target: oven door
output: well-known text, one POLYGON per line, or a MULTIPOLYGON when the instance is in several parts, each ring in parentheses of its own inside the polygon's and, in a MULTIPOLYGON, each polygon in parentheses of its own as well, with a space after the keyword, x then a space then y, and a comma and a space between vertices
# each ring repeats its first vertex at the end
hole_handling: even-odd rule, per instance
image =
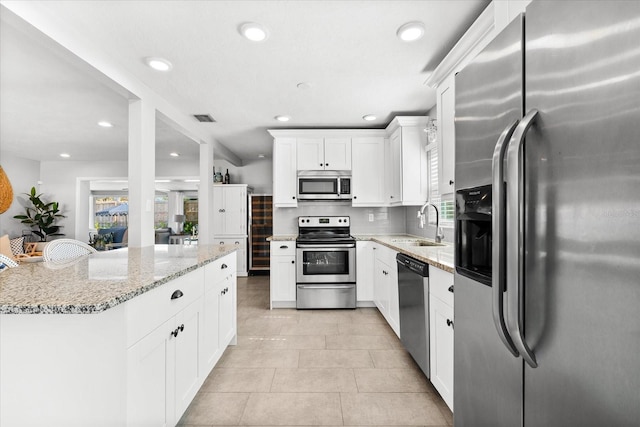
POLYGON ((326 244, 298 243, 296 255, 296 279, 297 283, 355 283, 356 278, 355 251, 356 253, 355 243, 331 244, 326 244))

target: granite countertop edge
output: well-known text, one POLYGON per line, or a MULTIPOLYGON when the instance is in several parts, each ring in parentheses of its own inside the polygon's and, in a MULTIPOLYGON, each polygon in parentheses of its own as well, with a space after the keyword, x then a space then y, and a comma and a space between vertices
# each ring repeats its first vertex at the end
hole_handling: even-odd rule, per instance
POLYGON ((218 253, 207 259, 203 260, 198 260, 195 264, 179 270, 154 281, 143 285, 133 290, 114 297, 106 301, 100 302, 96 304, 64 304, 60 305, 42 304, 25 305, 5 304, 0 304, 0 314, 93 314, 103 312, 118 305, 123 303, 195 270, 213 262, 233 252, 238 250, 234 247, 230 247, 228 250, 218 253))

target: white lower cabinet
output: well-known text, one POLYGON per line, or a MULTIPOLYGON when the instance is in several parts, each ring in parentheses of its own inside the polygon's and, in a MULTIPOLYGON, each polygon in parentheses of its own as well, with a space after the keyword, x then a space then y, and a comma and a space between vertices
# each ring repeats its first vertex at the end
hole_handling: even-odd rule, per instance
POLYGON ((295 307, 296 303, 296 252, 295 241, 272 241, 270 245, 270 294, 271 308, 282 307, 295 307))
POLYGON ((374 283, 375 247, 376 243, 369 241, 356 241, 356 293, 358 306, 371 306, 374 300, 374 283))
POLYGON ((430 268, 429 283, 430 287, 429 310, 430 334, 430 365, 431 381, 449 407, 453 410, 453 382, 454 322, 453 289, 453 275, 437 268, 430 268))
POLYGON ((375 244, 374 279, 374 303, 398 337, 400 336, 399 317, 399 305, 398 284, 397 269, 395 259, 397 252, 383 245, 375 244))
POLYGON ((236 289, 237 278, 234 266, 234 259, 225 257, 205 266, 205 288, 204 295, 205 309, 203 319, 203 341, 201 351, 201 366, 203 375, 207 375, 219 360, 225 348, 232 342, 235 335, 236 323, 237 288, 236 289))
POLYGON ((230 254, 130 301, 128 322, 132 327, 131 340, 136 341, 127 349, 127 426, 175 426, 195 396, 207 376, 229 344, 234 342, 236 335, 236 263, 235 254, 230 254), (154 319, 163 318, 162 322, 139 340, 136 336, 154 323, 141 319, 154 319), (145 323, 144 328, 133 327, 132 321, 145 323), (170 298, 169 305, 163 303, 170 298), (183 306, 185 300, 189 305, 183 306))
POLYGON ((196 394, 204 379, 199 368, 199 356, 202 332, 203 298, 198 299, 172 317, 132 346, 127 350, 127 382, 128 386, 127 401, 127 426, 172 426, 176 424, 196 394))

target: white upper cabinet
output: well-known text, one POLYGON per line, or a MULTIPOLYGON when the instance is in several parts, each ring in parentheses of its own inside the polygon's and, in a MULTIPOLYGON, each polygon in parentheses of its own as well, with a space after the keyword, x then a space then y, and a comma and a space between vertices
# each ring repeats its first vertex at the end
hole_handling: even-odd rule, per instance
POLYGON ((351 160, 351 138, 331 137, 315 137, 313 138, 301 137, 297 139, 297 170, 351 170, 352 165, 351 160))
POLYGON ((213 190, 214 200, 214 236, 241 236, 247 234, 247 195, 248 189, 247 185, 241 184, 229 184, 225 185, 216 185, 213 190))
POLYGON ((455 127, 454 123, 455 111, 455 88, 454 86, 455 80, 453 75, 444 81, 436 90, 438 107, 437 113, 438 133, 439 173, 438 181, 440 194, 450 194, 454 192, 455 147, 455 127))
POLYGON ((297 207, 297 189, 296 142, 296 138, 286 137, 279 137, 273 134, 277 131, 271 131, 272 135, 276 136, 274 141, 273 158, 273 203, 275 207, 297 207))
POLYGON ((371 137, 352 137, 352 206, 382 206, 386 204, 385 193, 385 158, 384 154, 385 144, 385 140, 384 136, 375 136, 371 137))
POLYGON ((387 172, 386 179, 389 184, 388 190, 389 194, 388 201, 391 206, 420 206, 428 199, 428 177, 429 173, 426 149, 426 134, 424 130, 428 118, 424 116, 410 117, 401 116, 393 119, 387 129, 390 134, 390 154, 388 163, 389 167, 387 172))

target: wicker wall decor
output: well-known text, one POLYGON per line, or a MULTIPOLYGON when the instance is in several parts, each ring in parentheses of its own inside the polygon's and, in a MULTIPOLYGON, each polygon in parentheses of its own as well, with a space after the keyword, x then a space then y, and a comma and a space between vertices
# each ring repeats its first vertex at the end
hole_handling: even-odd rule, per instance
POLYGON ((9 180, 2 167, 0 165, 0 214, 8 210, 11 205, 13 201, 13 192, 11 184, 9 180))

